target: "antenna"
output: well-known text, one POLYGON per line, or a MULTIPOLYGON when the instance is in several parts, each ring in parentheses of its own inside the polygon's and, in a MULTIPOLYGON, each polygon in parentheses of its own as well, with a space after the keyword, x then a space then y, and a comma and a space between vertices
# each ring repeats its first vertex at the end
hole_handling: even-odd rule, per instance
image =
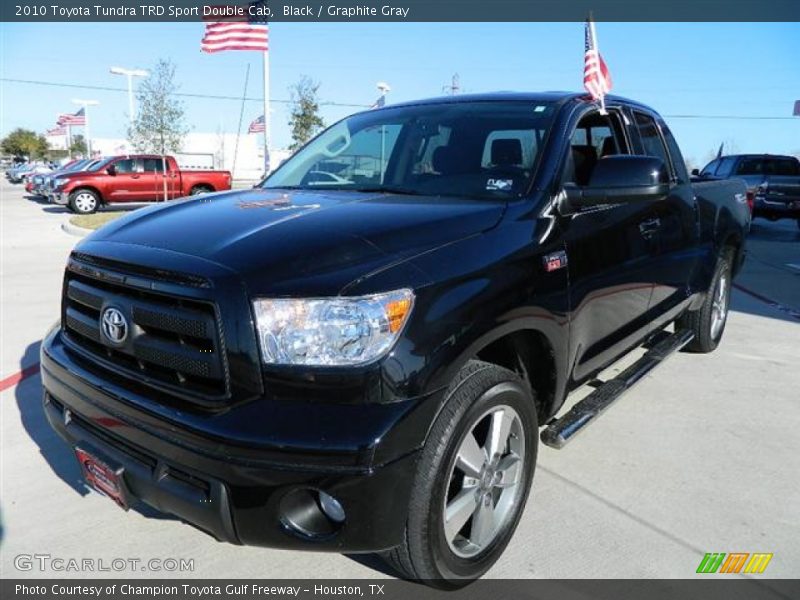
POLYGON ((461 91, 460 82, 460 78, 457 72, 452 77, 450 85, 443 86, 442 90, 444 94, 451 95, 456 95, 461 91))

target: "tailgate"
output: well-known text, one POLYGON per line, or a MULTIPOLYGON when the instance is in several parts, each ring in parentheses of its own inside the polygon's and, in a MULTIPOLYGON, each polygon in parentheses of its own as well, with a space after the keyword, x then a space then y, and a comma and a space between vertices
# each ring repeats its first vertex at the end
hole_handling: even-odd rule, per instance
POLYGON ((765 200, 772 202, 787 203, 800 201, 800 177, 794 176, 769 176, 761 194, 765 200))

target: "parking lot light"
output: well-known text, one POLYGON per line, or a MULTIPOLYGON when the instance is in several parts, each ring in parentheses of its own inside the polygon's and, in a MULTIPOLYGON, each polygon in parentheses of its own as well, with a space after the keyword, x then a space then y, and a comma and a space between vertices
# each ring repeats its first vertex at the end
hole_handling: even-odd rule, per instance
POLYGON ((139 69, 128 69, 116 66, 112 66, 109 71, 113 74, 122 75, 127 77, 128 90, 129 120, 132 126, 134 118, 134 104, 132 83, 133 77, 141 77, 143 78, 149 76, 149 72, 147 70, 139 69))

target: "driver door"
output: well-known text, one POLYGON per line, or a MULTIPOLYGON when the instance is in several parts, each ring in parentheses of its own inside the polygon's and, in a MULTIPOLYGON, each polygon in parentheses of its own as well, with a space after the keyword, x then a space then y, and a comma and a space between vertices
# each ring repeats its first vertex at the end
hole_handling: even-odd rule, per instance
MULTIPOLYGON (((561 215, 561 227, 564 232, 568 261, 571 315, 570 336, 570 357, 575 380, 585 379, 640 342, 649 330, 647 312, 653 287, 652 258, 656 231, 655 208, 648 202, 613 202, 613 196, 608 204, 576 210, 570 214, 561 215)), ((597 161, 614 154, 632 154, 623 114, 619 110, 609 109, 607 116, 593 110, 581 117, 570 139, 562 181, 566 185, 587 186, 597 161)))

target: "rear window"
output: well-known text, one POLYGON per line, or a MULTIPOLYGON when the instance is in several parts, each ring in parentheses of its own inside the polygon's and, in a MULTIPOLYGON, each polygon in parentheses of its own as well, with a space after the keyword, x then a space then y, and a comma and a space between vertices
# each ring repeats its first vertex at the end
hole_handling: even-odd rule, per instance
POLYGON ((736 168, 735 175, 759 175, 763 173, 763 161, 759 158, 745 158, 740 161, 736 168))
POLYGON ((765 160, 767 174, 781 176, 793 176, 800 175, 800 162, 789 158, 783 158, 781 159, 769 159, 765 160))

